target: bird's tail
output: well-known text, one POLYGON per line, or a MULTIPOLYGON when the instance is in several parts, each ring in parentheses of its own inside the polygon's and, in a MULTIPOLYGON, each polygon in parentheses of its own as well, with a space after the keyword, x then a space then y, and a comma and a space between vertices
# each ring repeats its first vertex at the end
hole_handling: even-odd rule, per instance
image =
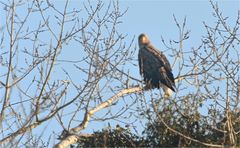
POLYGON ((173 91, 176 91, 174 89, 170 88, 166 87, 168 86, 163 85, 163 88, 162 86, 164 93, 164 98, 168 98, 172 95, 173 91))

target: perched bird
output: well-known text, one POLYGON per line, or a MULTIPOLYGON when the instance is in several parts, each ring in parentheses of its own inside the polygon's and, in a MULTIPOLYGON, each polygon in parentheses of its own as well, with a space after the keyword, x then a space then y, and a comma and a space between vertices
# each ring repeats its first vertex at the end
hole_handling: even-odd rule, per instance
POLYGON ((145 34, 140 34, 138 38, 139 48, 139 52, 138 57, 139 63, 140 73, 143 77, 146 85, 146 89, 163 88, 164 92, 164 97, 169 97, 172 93, 173 90, 175 93, 175 87, 174 78, 170 64, 165 55, 160 51, 153 47, 147 35, 145 34))

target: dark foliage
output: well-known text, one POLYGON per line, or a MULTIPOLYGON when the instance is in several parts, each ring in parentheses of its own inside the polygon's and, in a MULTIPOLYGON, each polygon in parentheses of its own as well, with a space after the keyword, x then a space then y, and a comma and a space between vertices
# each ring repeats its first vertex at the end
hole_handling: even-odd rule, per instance
POLYGON ((101 131, 94 132, 91 136, 87 137, 81 137, 78 143, 79 143, 77 147, 141 147, 145 145, 145 141, 143 138, 136 135, 132 133, 128 129, 117 126, 115 129, 108 128, 101 131))
MULTIPOLYGON (((95 132, 89 137, 82 137, 78 143, 78 147, 176 147, 180 146, 187 147, 203 147, 204 145, 185 138, 171 131, 165 127, 163 123, 156 119, 153 123, 148 123, 143 133, 143 136, 138 136, 132 133, 129 129, 120 127, 118 126, 114 129, 110 129, 110 128, 95 132)), ((226 138, 223 132, 216 130, 221 128, 226 125, 226 121, 224 118, 216 124, 216 127, 210 127, 206 120, 197 120, 201 118, 197 118, 196 119, 196 114, 188 117, 179 115, 172 118, 171 117, 170 113, 169 116, 163 116, 164 119, 170 127, 178 131, 179 131, 185 135, 194 139, 198 139, 201 142, 216 144, 221 144, 225 143, 225 146, 228 142, 222 140, 226 139, 226 138), (195 117, 194 119, 191 117, 195 117)), ((238 131, 240 126, 240 121, 235 123, 234 128, 238 131)), ((240 134, 238 134, 236 140, 237 138, 237 146, 240 146, 240 134)), ((237 115, 233 115, 232 118, 237 118, 237 115)))

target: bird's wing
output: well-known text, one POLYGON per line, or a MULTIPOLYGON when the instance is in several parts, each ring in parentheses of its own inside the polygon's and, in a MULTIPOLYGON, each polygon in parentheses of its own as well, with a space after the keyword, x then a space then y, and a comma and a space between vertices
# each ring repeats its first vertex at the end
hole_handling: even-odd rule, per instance
POLYGON ((165 70, 172 71, 171 66, 165 55, 161 52, 155 48, 151 45, 148 46, 149 50, 150 52, 151 50, 152 54, 154 54, 157 58, 158 56, 160 60, 161 58, 161 62, 165 65, 163 66, 167 69, 165 70))
POLYGON ((173 84, 175 87, 174 80, 174 76, 173 76, 171 67, 169 62, 164 54, 162 52, 161 57, 161 58, 164 64, 164 68, 166 69, 166 73, 169 80, 170 78, 170 80, 173 84))
POLYGON ((175 91, 175 87, 174 78, 172 72, 168 71, 165 71, 167 70, 163 67, 160 67, 159 70, 160 77, 161 79, 161 83, 165 85, 174 91, 175 91))
POLYGON ((148 51, 150 52, 158 59, 160 68, 159 70, 161 79, 163 84, 167 85, 169 87, 174 90, 175 85, 174 80, 174 76, 173 76, 171 67, 169 62, 166 57, 163 53, 156 49, 151 45, 146 48, 150 49, 148 51))

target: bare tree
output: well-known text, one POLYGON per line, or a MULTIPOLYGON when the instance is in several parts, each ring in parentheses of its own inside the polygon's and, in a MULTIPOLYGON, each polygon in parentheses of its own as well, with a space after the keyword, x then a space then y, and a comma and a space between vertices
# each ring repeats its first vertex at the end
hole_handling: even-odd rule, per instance
POLYGON ((189 31, 185 31, 186 18, 181 26, 174 16, 174 19, 179 30, 180 37, 178 41, 172 39, 168 44, 162 39, 163 44, 171 51, 175 60, 173 64, 174 69, 178 69, 178 75, 176 79, 178 91, 170 100, 163 99, 161 91, 154 90, 149 93, 145 94, 140 80, 129 74, 129 68, 135 66, 133 62, 136 58, 132 39, 127 42, 128 36, 118 31, 118 26, 122 23, 121 19, 126 12, 120 9, 118 2, 112 1, 107 4, 100 1, 93 3, 89 1, 82 3, 76 2, 77 8, 72 8, 73 3, 66 1, 64 6, 60 6, 49 1, 38 1, 26 2, 14 0, 10 2, 0 2, 5 10, 5 19, 1 29, 0 55, 1 59, 0 91, 1 95, 1 112, 0 116, 1 126, 1 133, 0 144, 4 147, 33 146, 45 146, 66 147, 77 142, 82 135, 80 132, 87 127, 89 123, 96 121, 117 120, 126 119, 134 115, 148 118, 154 115, 169 130, 179 135, 184 139, 200 143, 206 146, 213 146, 220 147, 224 145, 236 146, 237 142, 236 137, 240 132, 235 127, 240 118, 233 115, 239 114, 239 50, 235 45, 239 45, 239 13, 234 26, 229 26, 226 19, 221 13, 216 5, 211 3, 217 24, 213 27, 204 22, 207 35, 203 37, 201 45, 188 50, 184 49, 184 43, 189 37, 189 31), (222 132, 225 136, 221 145, 199 140, 170 126, 164 115, 158 113, 166 110, 165 106, 169 107, 176 113, 195 121, 203 120, 198 109, 204 104, 208 104, 209 115, 205 118, 213 128, 222 132), (224 114, 224 124, 219 130, 217 124, 222 118, 224 114), (49 130, 48 124, 57 126, 59 131, 49 130), (128 94, 127 98, 123 97, 128 94))
MULTIPOLYGON (((156 117, 149 120, 155 119, 169 131, 179 136, 179 146, 191 146, 192 141, 201 145, 213 147, 222 147, 227 146, 234 147, 239 146, 240 130, 239 128, 240 124, 239 115, 240 111, 239 96, 239 86, 240 76, 239 69, 240 65, 239 56, 240 58, 239 46, 240 40, 239 35, 240 13, 238 11, 234 25, 227 17, 222 14, 217 5, 210 1, 213 11, 213 16, 215 24, 212 26, 206 22, 202 22, 205 29, 205 34, 202 38, 202 43, 197 47, 192 47, 192 49, 186 49, 184 45, 190 37, 189 30, 186 30, 186 17, 181 25, 174 15, 174 20, 179 31, 179 39, 170 40, 168 44, 163 38, 162 41, 166 48, 170 50, 175 60, 174 66, 179 70, 177 80, 181 80, 177 83, 178 91, 173 98, 169 100, 159 99, 163 97, 158 95, 151 98, 151 101, 153 108, 149 108, 150 111, 145 113, 147 117, 152 116, 156 117), (198 139, 201 136, 208 135, 213 131, 220 133, 214 136, 222 137, 216 141, 210 139, 210 137, 198 139), (201 114, 204 109, 207 115, 201 114), (202 131, 201 135, 197 135, 198 131, 202 131), (183 122, 183 119, 189 122, 183 122), (187 123, 193 123, 190 125, 187 123)), ((155 129, 158 130, 157 123, 155 129)))
MULTIPOLYGON (((118 27, 121 22, 121 18, 126 11, 121 12, 117 1, 106 4, 100 1, 92 4, 90 1, 83 3, 76 3, 82 7, 78 9, 70 9, 71 2, 66 1, 64 7, 56 5, 48 1, 38 1, 26 2, 14 0, 8 3, 1 2, 5 9, 5 23, 2 27, 1 52, 1 94, 5 94, 1 98, 1 138, 0 143, 5 147, 10 147, 18 145, 38 146, 42 145, 46 146, 46 143, 41 143, 42 135, 48 131, 42 128, 42 133, 35 135, 34 130, 48 124, 50 121, 62 128, 63 133, 75 134, 87 126, 90 117, 97 111, 112 104, 115 99, 131 92, 131 89, 126 92, 124 89, 128 88, 129 75, 122 66, 133 59, 134 50, 129 50, 132 45, 132 41, 126 44, 125 40, 126 36, 118 31, 118 27), (67 52, 73 52, 77 54, 77 59, 70 59, 65 58, 67 52), (75 47, 70 51, 65 51, 69 48, 72 48, 73 44, 75 47), (112 95, 113 97, 111 101, 106 99, 112 95), (80 125, 72 128, 80 122, 80 125), (117 92, 120 91, 118 95, 114 96, 117 92), (77 73, 78 77, 73 77, 77 73)), ((109 115, 111 111, 109 109, 101 119, 109 118, 114 119, 127 110, 127 107, 124 111, 114 112, 109 115)), ((49 139, 48 143, 53 141, 52 137, 54 133, 49 133, 49 139)), ((132 92, 140 91, 142 88, 132 88, 132 92)), ((59 137, 65 137, 60 132, 59 137)))

